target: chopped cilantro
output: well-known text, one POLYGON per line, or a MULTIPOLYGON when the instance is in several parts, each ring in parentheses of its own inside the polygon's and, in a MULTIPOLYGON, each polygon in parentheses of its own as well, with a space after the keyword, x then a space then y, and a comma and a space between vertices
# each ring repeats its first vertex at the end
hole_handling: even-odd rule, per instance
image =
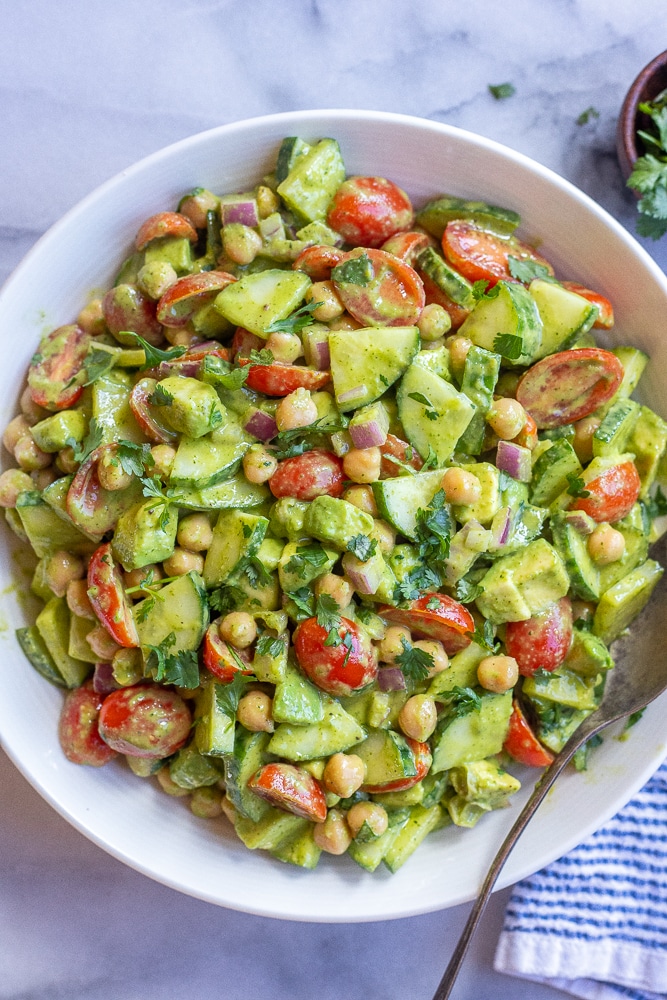
POLYGON ((476 623, 474 631, 470 634, 473 642, 492 653, 496 652, 500 645, 495 639, 494 629, 491 621, 485 620, 481 628, 476 623))
POLYGON ((208 602, 211 609, 224 614, 237 609, 246 602, 246 593, 236 585, 226 584, 210 592, 208 596, 208 602))
POLYGON ((318 624, 329 633, 333 630, 339 630, 341 623, 340 609, 334 598, 327 594, 322 594, 317 597, 315 604, 315 614, 318 624))
POLYGON ((274 456, 279 460, 296 456, 310 450, 317 445, 317 439, 324 434, 329 434, 346 429, 349 422, 346 417, 337 422, 331 422, 329 417, 323 416, 310 425, 279 432, 275 440, 277 446, 273 451, 274 456))
POLYGON ((485 297, 486 291, 489 285, 488 281, 484 279, 481 279, 474 282, 472 286, 472 290, 473 298, 477 301, 485 297))
POLYGON ((149 403, 155 406, 171 406, 173 403, 174 397, 161 383, 157 383, 152 393, 148 398, 149 403))
POLYGON ((132 332, 128 332, 129 335, 135 338, 140 347, 144 350, 145 356, 145 363, 141 366, 141 370, 157 367, 161 362, 174 360, 186 353, 186 348, 177 346, 164 350, 157 348, 150 344, 143 338, 137 334, 132 332))
POLYGON ((328 559, 327 555, 322 546, 316 543, 309 543, 301 545, 284 566, 284 570, 289 573, 294 573, 298 575, 303 575, 303 571, 306 566, 310 566, 316 568, 321 568, 327 563, 328 559))
POLYGON ((507 82, 497 85, 488 84, 488 89, 491 95, 497 100, 507 99, 515 94, 516 90, 513 84, 509 82, 507 82))
POLYGON ((434 659, 432 655, 424 651, 409 644, 405 638, 401 635, 401 643, 403 647, 403 651, 395 656, 395 660, 406 678, 418 682, 426 679, 434 665, 434 659))
POLYGON ((567 474, 566 478, 568 483, 568 491, 571 496, 577 498, 586 498, 590 496, 590 491, 586 490, 584 480, 580 477, 578 477, 576 473, 572 472, 567 474))
POLYGON ((448 556, 453 523, 450 511, 446 501, 444 490, 438 489, 427 508, 418 508, 416 515, 416 532, 420 556, 427 565, 433 562, 443 562, 448 556))
MULTIPOLYGON (((216 700, 218 705, 224 713, 233 718, 236 713, 240 699, 243 695, 248 685, 254 678, 238 671, 230 682, 219 686, 216 690, 216 700)), ((246 664, 243 669, 247 669, 246 664)))
POLYGON ((103 438, 103 431, 101 425, 99 425, 95 417, 92 417, 90 421, 87 435, 80 444, 72 439, 68 439, 68 445, 72 447, 74 460, 80 464, 86 461, 89 457, 97 448, 101 446, 103 438))
POLYGON ((648 116, 651 123, 651 131, 637 130, 637 135, 643 142, 646 153, 637 159, 627 185, 641 195, 638 205, 638 213, 637 230, 640 235, 655 239, 659 239, 667 233, 667 91, 662 91, 653 101, 639 103, 639 111, 648 116))
POLYGON ((361 255, 347 259, 333 268, 331 274, 332 278, 336 283, 357 285, 363 287, 367 286, 374 278, 374 270, 372 262, 366 253, 362 253, 361 255))
POLYGON ((83 386, 89 386, 109 372, 114 366, 116 360, 116 356, 115 352, 92 347, 84 362, 85 378, 83 386))
POLYGON ((252 349, 249 356, 251 365, 259 364, 260 365, 270 365, 274 363, 274 356, 272 351, 267 348, 263 348, 258 351, 256 349, 252 349))
POLYGON ((360 561, 365 562, 374 556, 377 548, 377 540, 369 537, 363 534, 359 534, 349 539, 347 546, 347 550, 357 557, 360 561))
POLYGON ((448 713, 449 717, 459 718, 481 709, 481 697, 475 690, 469 687, 454 686, 451 690, 443 693, 437 697, 447 702, 448 713))
POLYGON ((286 636, 282 635, 276 637, 265 631, 258 639, 256 645, 256 654, 263 656, 269 656, 275 658, 281 655, 285 647, 286 636))
POLYGON ((133 475, 140 478, 145 474, 146 468, 150 468, 155 464, 151 453, 150 444, 138 444, 121 438, 118 443, 117 457, 123 471, 129 475, 133 475))
POLYGON ((508 265, 510 273, 513 277, 525 284, 529 284, 533 280, 537 278, 544 280, 553 280, 548 267, 534 260, 510 256, 508 257, 508 265))
POLYGON ((598 119, 600 115, 596 108, 590 106, 580 113, 576 120, 576 125, 582 126, 587 124, 594 119, 598 119))
POLYGON ((456 583, 455 590, 455 596, 457 600, 464 604, 468 604, 472 603, 484 592, 484 588, 478 584, 472 582, 463 577, 456 583))
POLYGON ((510 334, 497 333, 493 343, 493 350, 508 360, 516 360, 521 357, 524 349, 523 340, 521 336, 510 334))
POLYGON ((155 681, 167 684, 173 684, 183 688, 192 689, 199 686, 199 674, 198 655, 196 650, 181 650, 173 654, 169 652, 176 640, 175 633, 171 631, 158 646, 147 646, 150 651, 147 661, 147 668, 155 681))
POLYGON ((322 304, 321 301, 314 300, 304 305, 296 310, 283 320, 274 320, 267 328, 267 332, 271 333, 276 332, 284 332, 297 334, 308 325, 312 324, 313 319, 312 314, 317 307, 322 304))
POLYGON ((241 366, 232 368, 228 362, 212 354, 207 354, 202 361, 201 375, 205 381, 209 381, 217 387, 231 391, 235 391, 241 388, 245 383, 249 374, 250 366, 241 366))
POLYGON ((287 598, 291 600, 296 606, 298 613, 296 617, 300 621, 306 618, 314 617, 314 596, 312 591, 309 587, 305 586, 294 591, 286 593, 287 598))
POLYGON ((651 519, 667 515, 667 499, 659 485, 654 493, 645 504, 646 511, 651 519))
POLYGON ((627 717, 625 725, 625 729, 628 729, 635 725, 642 717, 646 709, 642 709, 634 713, 633 713, 627 717))

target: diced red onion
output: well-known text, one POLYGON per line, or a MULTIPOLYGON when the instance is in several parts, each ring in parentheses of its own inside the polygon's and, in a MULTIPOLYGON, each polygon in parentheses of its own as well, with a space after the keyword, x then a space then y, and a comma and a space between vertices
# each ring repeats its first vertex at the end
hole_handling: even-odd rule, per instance
POLYGON ((346 430, 331 433, 331 446, 333 451, 338 457, 342 457, 349 452, 352 446, 352 441, 350 435, 346 430))
POLYGON ((330 366, 329 333, 329 328, 314 326, 303 330, 302 336, 305 358, 308 365, 318 370, 328 370, 330 366))
POLYGON ((513 442, 502 440, 498 442, 496 461, 497 468, 506 472, 513 478, 521 482, 529 482, 532 475, 532 463, 530 450, 513 442))
POLYGON ((226 195, 221 198, 221 216, 223 225, 239 223, 254 228, 259 224, 259 214, 256 199, 251 195, 247 194, 226 195))
POLYGON ((346 551, 342 561, 342 567, 350 582, 358 593, 368 595, 375 594, 380 584, 384 574, 385 566, 382 556, 377 554, 367 561, 363 562, 351 553, 346 551))
POLYGON ((102 695, 106 695, 119 688, 120 686, 113 675, 112 665, 111 662, 99 662, 95 664, 93 676, 93 688, 95 692, 102 695))
POLYGON ((389 427, 389 418, 386 410, 380 404, 357 411, 349 426, 349 432, 355 448, 362 449, 382 446, 386 443, 389 427))
POLYGON ((596 527, 596 523, 588 514, 583 511, 574 510, 568 511, 565 515, 565 519, 580 535, 588 535, 592 533, 596 527))
POLYGON ((274 417, 270 414, 260 409, 252 409, 250 416, 244 421, 244 429, 261 441, 266 442, 275 437, 278 432, 277 424, 274 417))
POLYGON ((337 395, 337 402, 342 403, 353 402, 354 400, 363 398, 367 392, 367 388, 365 384, 362 384, 337 395))
POLYGON ((493 519, 491 527, 492 539, 492 548, 495 549, 501 548, 507 544, 511 531, 513 516, 511 507, 504 507, 499 509, 493 519))
POLYGON ((381 691, 396 691, 405 690, 406 684, 405 676, 399 667, 384 667, 379 669, 377 676, 377 683, 381 691))

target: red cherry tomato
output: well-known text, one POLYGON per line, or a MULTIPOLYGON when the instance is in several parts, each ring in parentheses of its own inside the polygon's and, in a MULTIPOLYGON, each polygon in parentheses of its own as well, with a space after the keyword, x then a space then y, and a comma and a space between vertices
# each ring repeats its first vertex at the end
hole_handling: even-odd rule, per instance
POLYGON ((469 315, 471 310, 464 308, 456 303, 442 290, 434 283, 430 277, 418 268, 417 269, 419 274, 422 279, 424 287, 426 304, 437 304, 442 306, 448 313, 454 330, 458 329, 469 315))
POLYGON ((614 316, 613 307, 610 301, 602 295, 574 281, 562 281, 561 284, 567 289, 585 298, 593 304, 597 305, 599 309, 599 314, 592 326, 596 328, 607 329, 613 328, 614 323, 614 316))
POLYGON ((512 440, 517 444, 527 448, 532 451, 536 447, 538 440, 538 430, 537 425, 531 415, 526 412, 526 420, 522 429, 518 435, 512 440))
POLYGON ((275 807, 317 823, 322 823, 326 819, 327 809, 325 795, 318 781, 306 769, 290 764, 278 762, 264 765, 247 783, 248 788, 275 807))
POLYGON ((420 232, 409 231, 394 234, 382 245, 380 249, 395 256, 414 267, 416 258, 422 250, 435 245, 435 240, 428 234, 420 232))
POLYGON ((110 543, 105 543, 94 552, 89 562, 87 578, 89 599, 99 620, 118 645, 126 648, 139 647, 140 641, 130 604, 124 588, 120 572, 113 559, 110 543))
POLYGON ((157 384, 155 379, 145 377, 135 384, 129 396, 129 406, 136 420, 146 437, 157 443, 174 443, 178 437, 177 433, 163 424, 159 416, 159 407, 154 407, 150 402, 150 398, 157 384))
POLYGON ((187 218, 179 213, 171 212, 162 212, 148 218, 141 226, 137 233, 135 240, 136 250, 141 251, 155 239, 166 237, 176 237, 185 238, 192 242, 197 242, 197 233, 187 218))
POLYGON ((249 357, 251 350, 259 350, 265 345, 265 341, 261 338, 247 330, 241 327, 237 327, 234 334, 230 348, 232 359, 238 363, 243 358, 249 357))
POLYGON ((550 275, 554 273, 552 266, 530 246, 521 242, 514 237, 502 237, 478 228, 462 219, 448 222, 443 234, 442 243, 443 251, 447 262, 471 282, 485 280, 492 286, 500 279, 514 281, 509 269, 509 258, 513 257, 538 263, 547 268, 550 275))
POLYGON ((98 730, 99 714, 104 698, 94 690, 92 681, 87 681, 80 687, 67 693, 62 708, 59 720, 58 734, 61 747, 67 759, 73 763, 97 767, 102 766, 117 756, 117 752, 102 739, 98 730))
POLYGON ((566 597, 552 604, 545 610, 524 621, 507 622, 505 642, 507 654, 517 661, 520 673, 524 676, 532 676, 537 670, 542 669, 550 672, 558 668, 564 661, 569 651, 572 639, 572 609, 570 600, 566 597))
POLYGON ((346 696, 372 682, 377 676, 378 666, 374 649, 367 635, 353 622, 343 617, 337 631, 340 641, 337 646, 325 644, 330 634, 314 617, 301 622, 297 627, 293 637, 295 653, 300 666, 311 681, 327 693, 338 696, 346 696))
POLYGON ((597 348, 585 348, 560 352, 544 358, 528 369, 519 382, 516 393, 516 398, 533 418, 538 428, 545 429, 552 428, 575 422, 587 416, 612 397, 621 383, 624 373, 623 365, 615 355, 608 351, 597 348))
POLYGON ((392 624, 405 626, 417 636, 423 636, 441 641, 448 655, 453 655, 470 644, 475 626, 472 616, 466 607, 447 595, 436 593, 428 593, 411 602, 408 608, 402 608, 382 605, 378 610, 378 614, 392 624))
POLYGON ((38 405, 53 411, 66 409, 74 405, 83 392, 83 378, 77 378, 83 371, 83 367, 91 341, 90 336, 74 324, 57 328, 41 340, 38 351, 33 357, 28 372, 28 383, 33 401, 38 405))
POLYGON ((273 495, 278 498, 283 497, 291 497, 301 500, 313 500, 316 496, 327 495, 338 498, 343 494, 345 479, 342 460, 332 453, 317 449, 281 461, 268 483, 273 495))
MULTIPOLYGON (((247 387, 268 396, 283 397, 301 387, 313 391, 323 388, 331 379, 330 371, 321 371, 303 366, 273 363, 271 364, 252 364, 246 382, 247 387)), ((240 365, 250 364, 250 360, 239 356, 237 360, 240 365)))
POLYGON ((346 257, 345 251, 326 245, 315 245, 307 248, 301 252, 292 265, 292 269, 303 271, 314 281, 322 281, 330 279, 332 269, 346 257))
POLYGON ((377 248, 396 232, 409 229, 414 219, 414 212, 408 195, 394 183, 381 177, 356 176, 348 179, 339 187, 328 209, 327 222, 335 230, 342 235, 346 242, 354 245, 377 248))
POLYGON ((525 765, 535 767, 547 767, 554 759, 552 754, 538 740, 527 721, 518 703, 514 700, 512 714, 509 721, 509 729, 503 746, 505 750, 514 760, 525 765))
POLYGON ((423 467, 423 461, 413 446, 392 434, 388 434, 385 443, 380 446, 381 457, 381 479, 394 478, 401 474, 402 469, 398 462, 408 466, 418 471, 423 467), (397 463, 391 460, 398 459, 397 463))
POLYGON ((102 738, 110 747, 125 755, 151 759, 164 759, 182 747, 191 735, 192 719, 190 710, 182 698, 173 690, 153 684, 143 684, 117 690, 105 697, 99 715, 99 731, 102 738))
POLYGON ((589 482, 584 485, 590 496, 577 498, 570 508, 584 511, 597 522, 616 522, 628 514, 638 499, 641 488, 641 480, 633 462, 629 461, 611 467, 589 482))
POLYGON ((214 621, 208 628, 205 634, 203 645, 203 663, 207 670, 223 683, 228 683, 232 681, 236 673, 252 674, 252 668, 241 671, 238 660, 248 663, 248 653, 243 650, 235 650, 236 658, 232 655, 226 642, 220 637, 219 628, 219 621, 214 621))
POLYGON ((139 335, 149 343, 156 347, 163 339, 162 327, 156 316, 156 303, 144 296, 140 290, 131 284, 120 284, 108 290, 102 300, 102 308, 105 322, 110 331, 122 343, 136 345, 135 337, 127 336, 128 332, 139 335))
POLYGON ((105 534, 114 528, 119 516, 141 497, 141 483, 133 478, 128 488, 111 491, 104 489, 99 480, 98 469, 99 460, 106 454, 115 455, 119 445, 111 443, 94 450, 74 475, 67 494, 66 503, 67 514, 77 526, 93 540, 100 541, 105 534))
POLYGON ((414 755, 416 770, 416 775, 390 782, 383 785, 363 785, 362 790, 371 794, 376 794, 387 792, 402 791, 412 787, 424 778, 429 772, 432 762, 432 755, 429 745, 410 738, 404 737, 414 755))
POLYGON ((184 276, 176 281, 159 300, 157 306, 157 319, 161 324, 171 327, 184 327, 199 308, 215 297, 218 292, 237 279, 232 275, 222 271, 209 271, 184 276))
POLYGON ((426 303, 423 282, 415 270, 402 260, 382 250, 359 247, 347 254, 345 260, 331 271, 331 279, 341 300, 350 314, 365 326, 402 326, 416 324, 426 303), (361 275, 351 269, 352 261, 363 259, 365 266, 361 275))

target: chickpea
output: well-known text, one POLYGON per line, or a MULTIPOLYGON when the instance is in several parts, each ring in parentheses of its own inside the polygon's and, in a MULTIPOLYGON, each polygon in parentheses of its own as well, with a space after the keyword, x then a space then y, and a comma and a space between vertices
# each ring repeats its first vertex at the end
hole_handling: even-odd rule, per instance
POLYGON ((164 792, 173 797, 184 797, 189 795, 190 791, 176 784, 171 777, 169 766, 165 765, 156 773, 156 777, 159 784, 164 792))
POLYGON ((29 434, 30 426, 25 415, 21 414, 12 419, 8 424, 4 431, 2 440, 6 449, 12 454, 19 440, 23 437, 29 434))
POLYGON ((237 720, 248 730, 254 732, 274 732, 274 723, 272 717, 272 700, 268 694, 258 689, 247 693, 240 698, 237 710, 237 720))
POLYGON ((87 636, 88 643, 95 654, 103 662, 108 662, 113 660, 115 655, 121 648, 112 638, 105 628, 100 624, 90 631, 87 636))
POLYGON ((577 421, 574 425, 574 437, 572 440, 572 445, 580 461, 584 464, 588 463, 593 457, 593 437, 601 422, 600 418, 589 416, 577 421))
POLYGON ((329 329, 334 331, 339 330, 349 331, 361 328, 362 324, 355 319, 349 313, 344 313, 343 315, 333 320, 329 324, 329 329))
POLYGON ((318 410, 309 390, 302 388, 298 388, 281 400, 276 409, 275 417, 277 426, 279 431, 284 431, 311 425, 318 417, 318 410))
POLYGON ((162 479, 167 479, 171 472, 176 453, 176 449, 166 443, 153 446, 150 450, 154 465, 151 468, 151 473, 162 479))
POLYGON ((316 824, 313 829, 313 840, 320 849, 332 855, 341 855, 345 853, 350 845, 352 838, 343 812, 335 808, 328 810, 326 818, 323 823, 316 824))
POLYGON ((462 375, 468 352, 472 346, 472 341, 463 336, 458 335, 451 338, 447 345, 449 350, 451 367, 454 374, 458 379, 462 375))
POLYGON ((257 627, 254 617, 246 612, 237 611, 226 614, 219 624, 219 633, 222 639, 240 649, 248 648, 257 639, 257 627))
POLYGON ((137 277, 137 285, 151 300, 158 300, 178 279, 177 273, 172 265, 165 261, 151 261, 140 268, 137 277))
POLYGON ((443 306, 436 303, 431 303, 426 305, 422 311, 417 323, 421 339, 428 342, 436 341, 448 333, 451 328, 451 318, 443 306))
POLYGON ((332 755, 328 760, 323 771, 322 780, 325 789, 343 798, 347 798, 360 788, 365 778, 366 767, 364 762, 358 755, 339 752, 332 755))
POLYGON ((396 543, 396 530, 387 522, 380 519, 375 519, 373 528, 371 532, 371 537, 377 541, 379 551, 384 554, 392 552, 396 543))
POLYGON ((92 336, 98 336, 106 332, 106 326, 103 313, 102 302, 101 298, 96 298, 83 307, 77 317, 77 325, 88 334, 92 336))
POLYGON ((175 576, 184 575, 192 571, 202 574, 204 566, 204 558, 200 553, 192 552, 184 548, 176 547, 173 552, 162 564, 164 571, 167 576, 175 576))
POLYGON ((420 693, 409 698, 399 712, 398 721, 401 729, 406 736, 422 742, 428 739, 434 732, 437 721, 437 711, 434 699, 420 693))
POLYGON ((0 475, 0 507, 7 508, 12 508, 16 507, 17 499, 20 493, 34 488, 33 481, 27 472, 17 469, 8 469, 0 475))
POLYGON ((30 475, 33 483, 33 488, 42 491, 54 482, 58 477, 58 471, 52 466, 32 471, 30 475))
POLYGON ((352 448, 343 458, 343 467, 346 477, 351 481, 362 484, 375 482, 380 478, 382 455, 378 447, 362 449, 352 448))
POLYGON ((256 198, 259 216, 262 220, 277 211, 279 207, 279 202, 275 193, 267 185, 259 185, 256 191, 256 198))
POLYGON ((200 818, 207 819, 216 818, 222 814, 222 808, 221 804, 222 796, 220 789, 210 786, 196 787, 192 792, 190 802, 190 808, 193 814, 200 818))
POLYGON ((108 452, 104 452, 97 464, 97 472, 100 484, 104 489, 111 492, 126 489, 132 481, 132 475, 124 470, 118 458, 108 452))
POLYGON ((143 666, 143 662, 140 650, 136 648, 118 648, 112 658, 112 671, 114 679, 119 686, 124 687, 133 686, 141 681, 144 675, 143 666))
POLYGON ((184 327, 176 328, 167 326, 163 328, 165 340, 172 346, 183 347, 188 349, 198 342, 200 338, 195 331, 184 327))
POLYGON ((328 280, 312 283, 306 294, 307 301, 322 303, 312 310, 312 317, 319 322, 328 322, 337 319, 343 315, 345 308, 332 282, 328 280))
POLYGON ((510 397, 500 397, 494 401, 486 417, 487 422, 497 436, 502 440, 512 440, 521 432, 526 422, 526 413, 521 403, 517 400, 510 397))
POLYGON ((87 591, 88 587, 86 579, 81 578, 71 580, 66 589, 66 601, 70 610, 74 615, 95 621, 96 616, 89 599, 87 591))
POLYGON ((445 470, 441 483, 447 502, 459 505, 470 505, 476 503, 481 499, 482 489, 480 480, 472 473, 456 467, 445 470))
POLYGON ((147 580, 154 582, 162 578, 164 574, 161 568, 158 564, 148 564, 142 567, 127 571, 123 575, 125 585, 127 589, 138 587, 147 580))
POLYGON ((239 223, 231 223, 224 226, 222 230, 222 241, 224 252, 235 263, 241 265, 250 264, 255 258, 262 247, 262 240, 258 233, 250 227, 239 223))
POLYGON ((19 466, 25 471, 30 472, 45 468, 51 465, 53 456, 41 450, 30 434, 26 434, 17 441, 14 450, 14 456, 19 466))
POLYGON ((194 552, 206 551, 210 546, 213 539, 213 531, 208 517, 203 512, 187 515, 180 520, 177 531, 177 541, 180 546, 194 552))
POLYGON ((244 473, 248 481, 252 483, 263 483, 269 480, 275 472, 278 467, 278 461, 267 448, 260 444, 253 444, 245 453, 242 461, 244 473))
POLYGON ((56 596, 61 597, 65 596, 69 584, 74 580, 81 580, 86 572, 83 559, 64 550, 59 550, 52 555, 46 564, 44 575, 46 583, 56 596))
POLYGON ((618 561, 624 555, 626 544, 624 534, 605 523, 597 526, 587 540, 587 548, 589 554, 596 564, 603 566, 618 561))
POLYGON ((515 658, 507 655, 496 655, 483 658, 478 665, 477 672, 478 681, 482 687, 494 693, 503 693, 514 687, 519 678, 519 668, 515 658))
POLYGON ((378 657, 381 662, 388 663, 394 663, 396 656, 404 652, 403 639, 409 646, 411 643, 411 634, 408 628, 401 626, 389 626, 386 630, 384 638, 378 644, 378 657))
POLYGON ((58 453, 55 460, 55 464, 58 469, 66 475, 75 473, 78 469, 79 465, 74 456, 74 451, 71 446, 67 446, 58 453))
POLYGON ((281 332, 273 332, 266 341, 266 349, 270 350, 273 355, 275 361, 290 364, 297 360, 303 353, 303 346, 300 338, 295 333, 281 332))
POLYGON ((356 838, 365 825, 374 837, 382 835, 388 829, 388 813, 382 805, 369 801, 361 801, 353 805, 347 813, 347 822, 352 836, 356 838))
POLYGON ((332 573, 326 573, 317 579, 314 585, 315 594, 318 596, 327 595, 333 598, 340 609, 346 608, 350 603, 354 591, 352 585, 342 577, 332 573))
POLYGON ((414 648, 420 649, 428 655, 432 657, 433 663, 429 670, 429 678, 443 671, 449 667, 449 658, 442 643, 437 640, 418 640, 412 644, 414 648))
POLYGON ((222 814, 228 819, 230 823, 234 824, 237 816, 237 811, 230 799, 225 795, 223 795, 221 801, 221 806, 222 814))
POLYGON ((20 399, 20 405, 21 411, 27 421, 31 426, 47 416, 47 412, 34 401, 30 388, 26 387, 22 393, 20 399))
POLYGON ((356 485, 347 488, 343 495, 343 499, 352 504, 358 508, 374 517, 378 516, 378 509, 372 489, 368 486, 360 485, 356 485))
POLYGON ((218 210, 220 202, 218 197, 210 191, 206 189, 200 189, 183 198, 179 205, 179 213, 187 218, 195 229, 205 229, 207 225, 207 213, 210 211, 215 212, 218 210))

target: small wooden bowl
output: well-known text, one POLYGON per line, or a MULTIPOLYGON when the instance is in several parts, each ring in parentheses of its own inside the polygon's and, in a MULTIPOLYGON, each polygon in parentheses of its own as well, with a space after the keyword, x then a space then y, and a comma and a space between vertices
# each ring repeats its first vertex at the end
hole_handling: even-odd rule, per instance
POLYGON ((648 129, 651 120, 638 109, 640 103, 654 99, 659 93, 667 88, 667 50, 654 58, 638 75, 627 93, 618 118, 616 138, 617 154, 624 178, 627 180, 641 151, 641 145, 638 150, 637 129, 648 129))

